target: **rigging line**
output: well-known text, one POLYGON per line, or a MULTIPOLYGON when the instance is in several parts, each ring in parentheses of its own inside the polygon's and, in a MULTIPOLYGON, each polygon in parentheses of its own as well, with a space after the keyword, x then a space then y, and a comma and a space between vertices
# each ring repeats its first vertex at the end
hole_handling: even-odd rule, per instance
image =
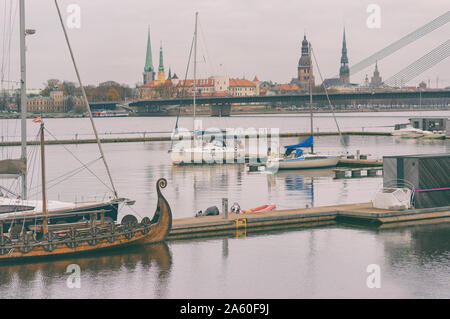
POLYGON ((6 42, 7 36, 6 38, 7 20, 7 1, 5 0, 4 5, 3 31, 2 52, 2 56, 1 73, 2 77, 1 75, 2 80, 4 77, 4 65, 6 58, 6 42))
POLYGON ((208 63, 212 74, 216 73, 216 71, 211 63, 213 62, 209 53, 208 48, 206 44, 206 38, 203 31, 202 25, 200 19, 199 20, 199 25, 201 37, 203 40, 203 42, 201 42, 205 51, 207 58, 207 65, 208 63))
MULTIPOLYGON (((83 166, 76 169, 69 173, 66 174, 64 174, 68 176, 61 176, 52 180, 53 181, 54 181, 63 177, 65 177, 64 178, 56 182, 52 185, 47 186, 46 189, 48 190, 65 181, 74 176, 82 171, 86 168, 86 167, 83 167, 83 166)), ((90 165, 101 159, 101 157, 99 157, 91 162, 89 165, 90 165)), ((43 185, 39 185, 35 187, 40 187, 43 185)), ((38 194, 39 194, 39 191, 35 193, 38 194)), ((33 196, 34 194, 34 193, 32 194, 33 196)))
MULTIPOLYGON (((13 189, 14 185, 16 187, 14 188, 16 193, 21 193, 18 191, 19 185, 19 183, 17 182, 17 178, 10 183, 9 189, 13 189)), ((33 167, 34 167, 35 161, 33 161, 33 157, 35 153, 31 150, 30 152, 29 150, 29 157, 31 161, 28 161, 33 163, 33 167)), ((32 176, 30 177, 33 177, 33 173, 32 176)), ((28 162, 27 165, 28 167, 28 162)))
POLYGON ((324 84, 322 76, 318 63, 317 59, 313 50, 312 45, 311 48, 311 52, 312 54, 317 67, 318 72, 320 76, 322 83, 329 105, 331 108, 334 120, 338 130, 341 142, 345 145, 345 143, 343 143, 343 138, 334 112, 334 107, 333 107, 331 102, 325 85, 324 84))
MULTIPOLYGON (((96 159, 95 159, 88 163, 87 163, 85 167, 84 165, 83 165, 65 173, 60 176, 54 178, 48 181, 47 184, 49 184, 62 178, 66 178, 66 176, 73 174, 76 172, 80 171, 80 172, 86 168, 86 166, 89 166, 90 166, 102 158, 100 157, 96 159)), ((43 185, 38 185, 36 186, 29 189, 32 189, 39 188, 43 185)))
MULTIPOLYGON (((12 77, 11 76, 11 70, 10 72, 11 66, 11 57, 10 59, 11 51, 11 47, 13 30, 15 25, 16 18, 18 7, 18 5, 17 5, 14 12, 11 23, 11 30, 9 38, 8 47, 9 56, 8 61, 8 78, 12 77)), ((11 87, 12 89, 12 85, 11 83, 11 87)))
MULTIPOLYGON (((188 75, 190 62, 193 48, 194 40, 194 36, 192 39, 190 51, 189 55, 183 84, 181 90, 181 94, 177 89, 177 94, 181 95, 181 97, 184 97, 186 85, 187 77, 188 75)), ((181 111, 181 102, 180 105, 178 107, 178 112, 176 120, 174 132, 175 134, 178 133, 178 124, 179 118, 181 111)), ((173 144, 173 139, 171 139, 171 143, 170 150, 172 150, 173 144)), ((181 81, 179 81, 178 85, 181 85, 181 81)))
POLYGON ((93 130, 94 131, 98 146, 104 165, 112 187, 113 192, 115 197, 118 198, 118 196, 110 171, 109 167, 107 163, 99 137, 97 131, 92 115, 91 109, 86 94, 75 60, 73 52, 71 47, 67 33, 60 10, 57 0, 54 0, 55 4, 59 17, 60 21, 69 50, 73 64, 78 80, 83 96, 87 109, 93 130))
MULTIPOLYGON (((108 189, 114 192, 114 189, 112 189, 106 184, 91 170, 87 167, 85 168, 95 177, 108 189)), ((61 144, 62 147, 74 157, 77 161, 83 165, 86 165, 78 158, 63 144, 61 144)), ((44 128, 47 133, 57 141, 59 140, 46 128, 44 128)), ((100 158, 104 159, 101 157, 100 157, 100 158)))
MULTIPOLYGON (((29 152, 29 154, 27 154, 27 158, 30 158, 30 160, 32 164, 31 172, 31 177, 28 183, 28 180, 27 183, 30 187, 33 185, 33 181, 37 170, 35 168, 37 161, 37 147, 33 147, 29 152)), ((36 142, 39 140, 40 136, 39 130, 37 134, 36 132, 35 140, 36 142)), ((27 165, 28 167, 28 162, 27 165)))
MULTIPOLYGON (((6 76, 8 80, 10 78, 11 62, 11 43, 13 30, 15 22, 15 17, 17 13, 17 6, 13 16, 12 7, 12 3, 10 3, 9 26, 8 40, 6 40, 6 35, 5 38, 5 42, 7 42, 7 49, 5 43, 4 53, 6 57, 5 62, 6 63, 1 66, 3 67, 2 74, 2 78, 6 77, 5 76, 5 72, 6 72, 6 76), (6 64, 6 71, 4 68, 6 64)), ((8 88, 12 88, 12 84, 11 86, 7 86, 8 88)))

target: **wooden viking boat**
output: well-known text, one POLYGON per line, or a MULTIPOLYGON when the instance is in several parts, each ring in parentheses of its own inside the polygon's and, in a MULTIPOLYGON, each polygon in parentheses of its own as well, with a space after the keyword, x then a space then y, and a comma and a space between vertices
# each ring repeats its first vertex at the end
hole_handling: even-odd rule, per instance
POLYGON ((119 224, 105 219, 105 211, 91 211, 89 220, 73 223, 51 225, 51 220, 54 216, 49 216, 45 211, 40 215, 33 214, 28 217, 32 219, 39 218, 45 222, 34 227, 30 226, 14 236, 3 232, 3 226, 8 220, 0 219, 0 263, 6 260, 19 260, 84 253, 99 250, 117 248, 133 245, 156 243, 164 241, 172 227, 172 216, 170 206, 159 189, 167 187, 167 181, 162 178, 157 181, 156 186, 158 198, 157 207, 152 219, 145 217, 139 223, 134 215, 126 215, 119 224))
MULTIPOLYGON (((120 224, 115 221, 117 214, 117 204, 122 200, 118 197, 93 119, 87 96, 78 71, 58 4, 56 0, 55 3, 79 83, 99 149, 102 158, 113 190, 115 199, 110 202, 114 205, 86 205, 81 208, 68 207, 59 205, 59 210, 55 208, 54 202, 48 202, 46 192, 45 157, 44 124, 40 117, 32 122, 41 123, 40 131, 42 194, 42 199, 37 207, 19 209, 15 206, 12 212, 7 212, 0 210, 0 263, 9 261, 76 254, 140 244, 158 243, 165 239, 172 226, 172 218, 170 206, 162 194, 160 188, 164 188, 168 185, 166 179, 159 179, 156 184, 158 199, 156 211, 152 219, 145 217, 139 222, 134 215, 125 215, 120 224)), ((26 161, 22 159, 15 161, 4 162, 4 167, 22 175, 22 187, 26 191, 26 161)), ((23 84, 22 89, 22 133, 26 127, 26 92, 23 84)), ((21 30, 25 27, 24 0, 20 0, 21 30)), ((22 152, 26 155, 26 133, 22 135, 22 152)), ((25 32, 21 32, 21 44, 24 44, 25 32)), ((24 58, 24 45, 21 45, 21 57, 24 58)), ((21 77, 25 78, 25 68, 21 77)), ((3 168, 0 164, 0 173, 3 168)))

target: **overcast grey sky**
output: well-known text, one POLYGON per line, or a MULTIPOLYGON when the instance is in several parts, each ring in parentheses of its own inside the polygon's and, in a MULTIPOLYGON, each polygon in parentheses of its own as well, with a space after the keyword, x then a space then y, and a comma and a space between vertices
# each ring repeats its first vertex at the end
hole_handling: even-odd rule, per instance
MULTIPOLYGON (((352 65, 440 15, 450 9, 450 0, 369 0, 268 1, 264 0, 121 0, 59 0, 65 19, 70 15, 66 11, 68 4, 78 4, 81 10, 81 27, 68 30, 84 84, 97 84, 104 81, 112 80, 132 86, 141 81, 144 64, 148 26, 150 25, 154 67, 158 67, 160 40, 163 44, 165 70, 171 69, 180 77, 184 76, 194 25, 195 12, 199 11, 199 40, 198 69, 199 77, 220 74, 236 77, 252 78, 256 75, 259 79, 287 83, 296 75, 301 43, 304 32, 313 45, 324 78, 338 74, 343 28, 345 24, 349 60, 352 65), (369 29, 366 22, 370 14, 366 11, 369 4, 378 4, 381 9, 381 28, 369 29)), ((53 0, 26 0, 27 27, 37 29, 36 35, 27 38, 28 88, 41 88, 48 78, 75 81, 75 75, 59 22, 53 0)), ((388 78, 448 39, 450 34, 450 23, 379 62, 379 69, 384 80, 388 78)), ((431 81, 431 86, 435 87, 439 75, 439 87, 450 86, 450 59, 447 59, 412 81, 410 85, 416 85, 420 80, 431 81)), ((12 40, 11 79, 19 79, 19 63, 18 38, 16 32, 12 40)), ((351 77, 351 83, 362 83, 366 73, 372 76, 373 70, 373 66, 351 77)), ((5 4, 13 3, 15 8, 19 0, 0 0, 1 17, 3 21, 5 4)), ((0 35, 4 38, 2 21, 0 35)), ((319 76, 316 71, 316 81, 321 83, 319 76)), ((15 21, 18 29, 18 14, 15 21)))

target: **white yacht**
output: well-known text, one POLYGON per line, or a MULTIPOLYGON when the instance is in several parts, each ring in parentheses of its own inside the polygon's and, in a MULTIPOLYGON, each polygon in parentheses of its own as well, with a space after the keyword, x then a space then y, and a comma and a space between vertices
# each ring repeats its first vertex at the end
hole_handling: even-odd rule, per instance
POLYGON ((424 131, 420 129, 414 128, 410 125, 405 126, 405 127, 395 130, 391 133, 393 136, 405 138, 419 138, 424 136, 424 131))

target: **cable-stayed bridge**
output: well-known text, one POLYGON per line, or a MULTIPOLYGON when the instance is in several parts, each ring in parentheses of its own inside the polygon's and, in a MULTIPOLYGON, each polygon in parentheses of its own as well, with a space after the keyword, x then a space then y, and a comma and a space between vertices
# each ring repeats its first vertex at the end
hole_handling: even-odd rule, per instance
MULTIPOLYGON (((350 75, 355 74, 363 70, 381 60, 387 57, 408 45, 414 42, 435 30, 447 24, 450 20, 450 11, 445 12, 445 13, 396 41, 359 62, 351 66, 350 67, 350 75)), ((437 63, 441 61, 437 61, 437 63)))
MULTIPOLYGON (((367 105, 439 105, 448 108, 450 104, 450 90, 424 90, 410 92, 396 89, 403 86, 408 82, 442 61, 450 55, 450 39, 446 39, 446 41, 386 80, 383 89, 368 92, 360 91, 329 94, 330 102, 338 107, 358 104, 367 105)), ((214 97, 197 98, 197 104, 210 106, 212 116, 229 116, 233 104, 264 103, 273 105, 282 104, 304 105, 309 103, 309 94, 291 94, 287 95, 262 96, 214 97)), ((450 10, 440 16, 350 67, 350 76, 355 74, 383 59, 432 32, 446 25, 450 20, 450 10)), ((131 101, 128 105, 137 109, 139 113, 156 113, 175 105, 191 105, 193 101, 191 96, 186 98, 131 101)), ((327 94, 315 94, 313 99, 318 107, 327 107, 327 94)))

